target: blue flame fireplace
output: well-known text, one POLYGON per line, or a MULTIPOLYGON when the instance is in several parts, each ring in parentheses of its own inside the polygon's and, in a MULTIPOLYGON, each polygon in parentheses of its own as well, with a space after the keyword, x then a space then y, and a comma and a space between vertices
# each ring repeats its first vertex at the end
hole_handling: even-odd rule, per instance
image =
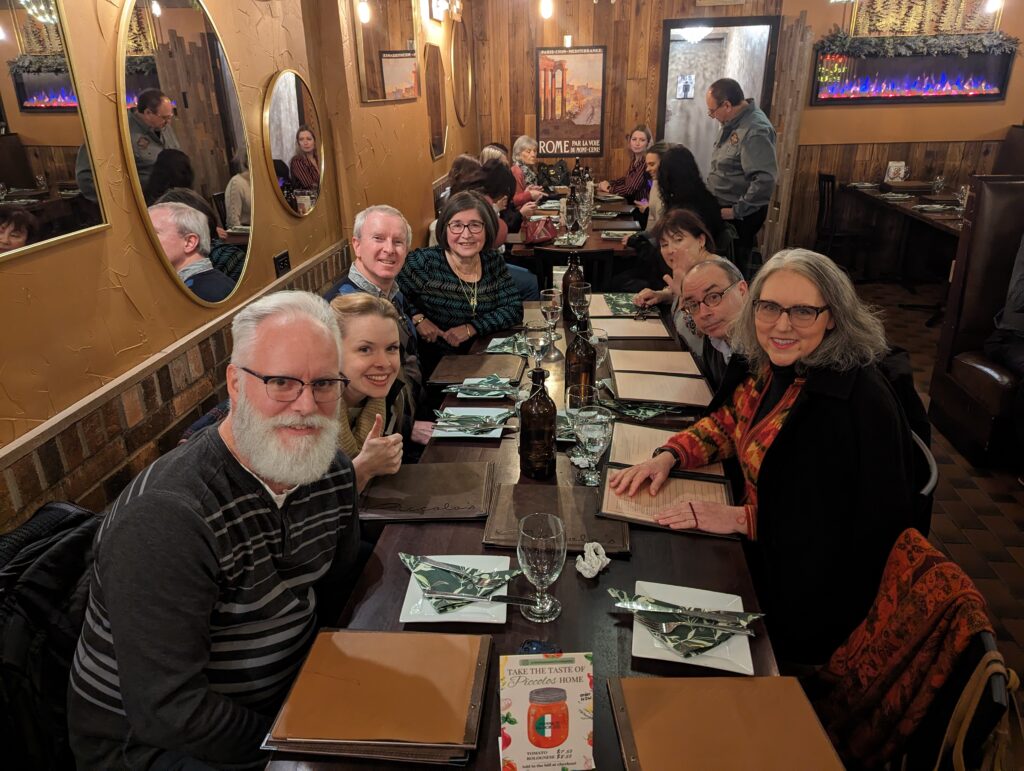
POLYGON ((12 76, 19 108, 22 112, 35 113, 65 113, 77 111, 78 101, 68 72, 15 72, 12 76))
POLYGON ((1005 99, 1013 58, 1013 53, 973 53, 967 56, 949 55, 877 56, 858 58, 843 54, 818 51, 811 97, 811 105, 830 105, 998 101, 1005 99))

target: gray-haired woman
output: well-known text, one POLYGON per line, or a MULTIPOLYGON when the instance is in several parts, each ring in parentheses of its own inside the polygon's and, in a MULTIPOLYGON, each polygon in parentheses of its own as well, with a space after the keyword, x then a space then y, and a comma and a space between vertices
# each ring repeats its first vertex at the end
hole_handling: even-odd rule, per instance
POLYGON ((779 252, 761 268, 750 288, 750 301, 737 321, 732 342, 748 359, 750 371, 723 385, 705 418, 671 438, 652 459, 617 474, 611 483, 616 493, 633 496, 648 479, 656 493, 674 467, 692 468, 729 457, 738 458, 746 487, 740 506, 691 501, 675 502, 656 515, 656 522, 672 528, 743 534, 751 541, 750 554, 757 560, 758 590, 777 653, 786 660, 811 663, 825 660, 864 617, 874 597, 889 550, 901 531, 913 523, 913 443, 908 424, 890 386, 874 365, 887 351, 882 323, 874 311, 862 304, 847 276, 828 258, 802 248, 779 252))
POLYGON ((535 168, 537 157, 538 142, 528 135, 522 135, 516 139, 512 151, 513 162, 511 169, 516 181, 516 190, 513 198, 513 202, 518 209, 530 201, 537 201, 544 197, 543 189, 540 184, 535 168))

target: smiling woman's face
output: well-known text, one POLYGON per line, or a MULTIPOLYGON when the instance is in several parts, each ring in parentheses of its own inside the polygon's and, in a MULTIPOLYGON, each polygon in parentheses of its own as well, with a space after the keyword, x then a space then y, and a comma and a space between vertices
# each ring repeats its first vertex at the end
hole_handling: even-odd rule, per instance
POLYGON ((394 321, 377 315, 368 315, 350 319, 346 322, 343 335, 341 372, 351 381, 344 393, 344 400, 351 406, 359 404, 366 398, 384 398, 390 390, 400 370, 400 344, 398 328, 394 321))
MULTIPOLYGON (((820 346, 827 331, 835 326, 830 310, 825 310, 818 315, 814 322, 806 326, 793 326, 789 313, 781 313, 775 321, 765 322, 755 312, 755 325, 758 342, 776 366, 789 366, 807 357, 820 346)), ((791 308, 795 306, 812 306, 817 308, 825 305, 824 298, 815 284, 804 276, 789 270, 778 270, 766 279, 761 290, 759 302, 772 302, 784 308, 791 308)))

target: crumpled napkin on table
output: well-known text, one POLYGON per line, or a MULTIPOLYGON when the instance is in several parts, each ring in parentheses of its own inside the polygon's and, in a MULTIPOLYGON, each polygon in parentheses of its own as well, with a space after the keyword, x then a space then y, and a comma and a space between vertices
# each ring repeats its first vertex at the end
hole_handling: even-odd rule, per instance
MULTIPOLYGON (((496 580, 485 587, 477 586, 472 579, 460 576, 451 572, 422 563, 419 556, 399 552, 398 557, 411 572, 418 585, 424 590, 460 594, 476 597, 484 597, 495 593, 509 581, 522 572, 519 568, 501 571, 484 571, 468 567, 464 569, 478 579, 488 577, 496 580)), ((428 600, 438 613, 445 613, 464 606, 469 603, 450 599, 432 598, 428 600)))
POLYGON ((576 559, 576 567, 577 571, 587 578, 593 578, 605 567, 612 561, 607 557, 604 549, 600 543, 596 542, 589 542, 584 545, 584 551, 576 559))

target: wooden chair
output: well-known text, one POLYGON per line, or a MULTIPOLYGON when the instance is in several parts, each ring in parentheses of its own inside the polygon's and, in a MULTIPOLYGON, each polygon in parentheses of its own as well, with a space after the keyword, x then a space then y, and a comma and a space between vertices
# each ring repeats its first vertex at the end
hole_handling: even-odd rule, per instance
MULTIPOLYGON (((611 275, 614 253, 610 248, 605 250, 583 251, 576 252, 580 257, 585 277, 591 283, 593 292, 611 291, 611 275)), ((570 251, 564 249, 545 247, 534 247, 533 256, 537 264, 535 269, 541 289, 550 288, 553 281, 551 268, 555 265, 566 265, 570 251)))
POLYGON ((836 176, 832 174, 818 173, 818 208, 814 251, 827 255, 844 268, 853 267, 847 263, 850 254, 846 253, 847 259, 840 261, 837 257, 836 250, 843 251, 849 246, 854 245, 868 234, 864 231, 839 228, 836 222, 835 209, 835 200, 837 188, 836 176))
POLYGON ((225 193, 223 192, 216 192, 211 195, 212 201, 221 223, 222 227, 227 228, 228 226, 226 214, 225 193))

